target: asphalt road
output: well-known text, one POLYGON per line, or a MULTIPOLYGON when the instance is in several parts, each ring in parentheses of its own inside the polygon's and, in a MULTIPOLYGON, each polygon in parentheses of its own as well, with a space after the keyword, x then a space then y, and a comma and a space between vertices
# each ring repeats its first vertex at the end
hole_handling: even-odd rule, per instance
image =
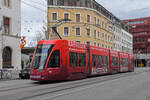
POLYGON ((116 74, 117 75, 112 75, 102 76, 84 79, 83 80, 71 81, 56 82, 42 83, 36 82, 29 80, 18 80, 4 81, 0 81, 0 100, 150 100, 150 68, 137 68, 135 72, 116 74))

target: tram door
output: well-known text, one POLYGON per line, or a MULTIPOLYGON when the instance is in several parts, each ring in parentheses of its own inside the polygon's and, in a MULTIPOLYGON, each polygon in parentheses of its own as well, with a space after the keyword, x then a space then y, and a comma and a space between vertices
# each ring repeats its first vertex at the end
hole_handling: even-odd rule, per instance
POLYGON ((90 75, 90 52, 89 45, 87 45, 87 74, 90 75))

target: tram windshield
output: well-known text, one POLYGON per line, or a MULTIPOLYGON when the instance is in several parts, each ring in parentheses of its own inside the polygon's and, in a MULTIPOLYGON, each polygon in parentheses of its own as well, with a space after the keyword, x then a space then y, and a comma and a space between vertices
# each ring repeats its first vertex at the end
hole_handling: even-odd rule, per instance
POLYGON ((55 45, 51 44, 46 45, 42 44, 43 45, 38 45, 36 49, 36 52, 33 59, 32 68, 35 69, 44 69, 45 67, 46 61, 48 57, 54 46, 55 45))

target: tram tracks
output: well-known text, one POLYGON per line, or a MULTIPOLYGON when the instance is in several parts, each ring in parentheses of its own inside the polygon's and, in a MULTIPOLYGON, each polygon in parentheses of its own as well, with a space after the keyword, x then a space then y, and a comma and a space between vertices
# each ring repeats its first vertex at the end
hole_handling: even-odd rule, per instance
MULTIPOLYGON (((55 84, 56 83, 41 84, 43 85, 34 83, 32 83, 25 86, 21 86, 8 89, 2 89, 0 90, 0 94, 6 92, 11 92, 10 94, 6 95, 4 95, 0 96, 0 100, 2 96, 3 99, 4 98, 8 96, 12 96, 11 97, 10 99, 8 98, 5 100, 25 100, 32 99, 43 96, 48 94, 52 94, 63 91, 73 89, 80 87, 87 86, 87 85, 91 85, 107 81, 112 80, 118 79, 122 77, 126 77, 139 74, 145 72, 143 71, 139 72, 136 72, 126 73, 111 75, 97 77, 89 78, 82 80, 70 81, 62 82, 55 84)), ((147 72, 149 71, 144 71, 147 72)))
POLYGON ((88 80, 81 82, 75 82, 72 84, 67 84, 64 86, 61 85, 56 87, 48 88, 42 90, 41 89, 39 93, 35 92, 35 93, 29 96, 29 95, 26 97, 22 97, 18 99, 21 100, 30 100, 28 99, 33 100, 31 99, 35 98, 49 94, 50 94, 54 93, 52 94, 59 92, 68 90, 73 89, 80 87, 86 86, 89 85, 93 85, 98 83, 107 81, 122 78, 120 77, 125 77, 133 75, 135 75, 138 73, 125 73, 123 74, 118 75, 120 76, 112 75, 110 76, 112 77, 108 76, 102 76, 104 77, 100 79, 99 77, 96 77, 96 80, 95 78, 90 80, 88 80))
POLYGON ((34 86, 34 87, 39 85, 28 85, 26 86, 15 87, 3 89, 0 89, 0 92, 4 92, 14 90, 26 88, 29 88, 34 86))

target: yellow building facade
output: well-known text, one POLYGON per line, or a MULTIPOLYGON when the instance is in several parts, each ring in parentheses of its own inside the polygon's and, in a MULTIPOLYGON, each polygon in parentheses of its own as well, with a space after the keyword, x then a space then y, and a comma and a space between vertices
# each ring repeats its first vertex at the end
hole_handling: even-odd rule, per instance
POLYGON ((57 31, 62 38, 63 39, 79 42, 84 44, 88 44, 89 43, 90 45, 102 47, 110 49, 114 48, 113 47, 113 25, 110 19, 109 19, 96 10, 91 8, 81 7, 60 6, 50 6, 48 7, 47 22, 48 22, 47 27, 48 31, 46 37, 47 35, 47 39, 58 39, 59 37, 53 32, 52 27, 56 27, 57 25, 57 31), (70 19, 70 21, 61 21, 64 19, 70 19))

